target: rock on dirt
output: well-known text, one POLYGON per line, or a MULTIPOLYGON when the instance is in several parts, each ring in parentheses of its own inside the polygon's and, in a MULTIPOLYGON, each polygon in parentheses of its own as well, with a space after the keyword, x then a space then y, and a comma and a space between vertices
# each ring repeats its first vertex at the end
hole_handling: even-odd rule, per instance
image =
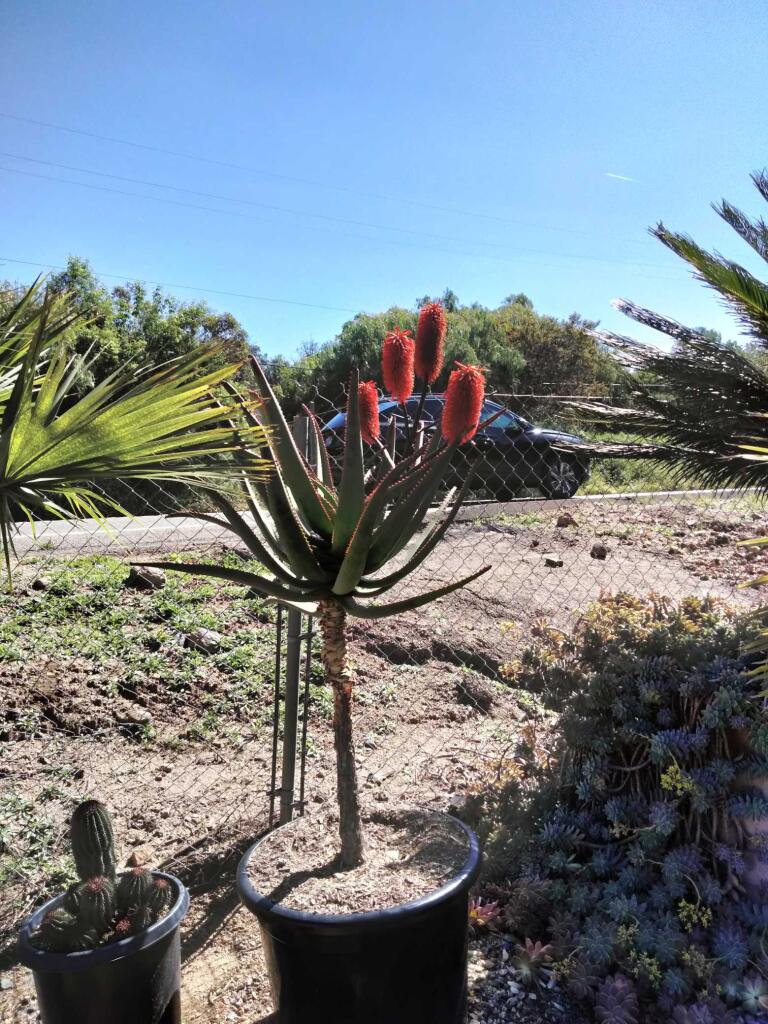
POLYGON ((160 569, 147 566, 134 566, 130 568, 129 574, 125 582, 126 587, 135 589, 154 590, 160 589, 165 585, 166 579, 164 571, 160 569))
POLYGON ((184 642, 184 647, 195 649, 204 653, 216 653, 220 648, 222 639, 222 635, 216 631, 211 629, 200 627, 186 635, 184 642))
POLYGON ((578 525, 576 520, 571 513, 565 512, 558 516, 555 524, 557 528, 564 528, 578 525))
POLYGON ((126 866, 130 868, 137 867, 146 867, 151 865, 154 861, 154 855, 152 849, 148 846, 144 845, 133 849, 127 859, 126 866))
POLYGON ((543 555, 544 565, 550 568, 558 568, 563 567, 564 563, 563 559, 555 554, 549 553, 543 555))
POLYGON ((486 712, 490 711, 496 699, 496 695, 492 685, 475 674, 466 673, 461 675, 456 682, 456 692, 458 701, 486 712))
POLYGON ((590 555, 593 559, 604 560, 606 559, 609 552, 608 546, 600 542, 596 542, 592 547, 590 551, 590 555))

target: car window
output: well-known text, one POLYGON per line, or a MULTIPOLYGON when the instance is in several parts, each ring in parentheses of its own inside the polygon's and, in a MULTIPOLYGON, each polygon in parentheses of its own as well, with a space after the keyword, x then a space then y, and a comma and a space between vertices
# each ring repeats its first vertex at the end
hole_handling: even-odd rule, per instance
MULTIPOLYGON (((493 422, 490 426, 493 428, 502 429, 516 428, 520 426, 520 420, 516 415, 508 410, 504 410, 493 422)), ((485 419, 495 414, 500 408, 497 404, 487 402, 483 404, 482 418, 485 419)))
MULTIPOLYGON (((441 404, 438 400, 427 398, 422 411, 422 419, 427 422, 433 422, 436 416, 439 418, 441 408, 441 404)), ((409 415, 412 419, 416 413, 419 402, 419 398, 413 397, 408 400, 406 404, 409 415)))

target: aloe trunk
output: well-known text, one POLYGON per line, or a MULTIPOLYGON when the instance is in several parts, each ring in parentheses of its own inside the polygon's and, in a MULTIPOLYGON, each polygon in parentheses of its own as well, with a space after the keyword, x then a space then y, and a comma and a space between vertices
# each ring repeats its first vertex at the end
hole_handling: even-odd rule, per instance
POLYGON ((363 862, 363 844, 352 723, 352 682, 347 659, 346 611, 334 601, 321 601, 318 608, 318 616, 323 640, 322 653, 327 681, 332 688, 334 703, 333 721, 337 768, 337 793, 340 817, 341 861, 343 867, 352 868, 363 862))

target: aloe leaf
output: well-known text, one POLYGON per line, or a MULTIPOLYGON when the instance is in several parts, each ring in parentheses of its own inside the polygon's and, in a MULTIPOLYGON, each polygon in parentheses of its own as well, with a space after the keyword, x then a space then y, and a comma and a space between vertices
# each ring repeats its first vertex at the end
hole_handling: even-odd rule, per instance
POLYGON ((216 578, 244 586, 270 597, 281 600, 291 600, 317 597, 318 600, 325 592, 310 584, 297 581, 292 590, 254 573, 217 565, 175 562, 171 561, 132 561, 132 565, 151 567, 216 578))
POLYGON ((397 545, 405 537, 405 544, 419 527, 421 520, 419 513, 421 507, 430 503, 442 479, 455 446, 449 446, 427 464, 423 476, 405 497, 398 500, 386 518, 377 529, 372 538, 366 572, 374 572, 386 562, 397 545))
POLYGON ((319 533, 330 536, 333 526, 328 513, 318 495, 308 465, 299 452, 293 436, 274 393, 258 361, 253 356, 251 362, 260 393, 265 400, 259 411, 272 429, 270 443, 274 448, 280 469, 284 475, 286 484, 295 499, 301 515, 308 525, 319 533))
POLYGON ((358 398, 359 375, 355 368, 350 376, 345 427, 345 441, 341 480, 339 490, 339 502, 333 529, 332 549, 336 554, 346 550, 360 517, 365 500, 365 491, 363 449, 359 417, 358 398))
POLYGON ((383 594, 418 568, 435 548, 456 518, 465 497, 471 485, 473 473, 470 472, 461 487, 452 504, 448 513, 429 533, 422 541, 411 556, 400 569, 386 576, 368 580, 364 578, 358 581, 357 586, 373 587, 363 596, 374 597, 383 594))
POLYGON ((205 517, 197 512, 196 518, 206 518, 225 526, 237 535, 255 558, 259 561, 274 575, 285 583, 293 586, 296 582, 294 574, 273 556, 259 536, 251 528, 239 513, 222 495, 215 492, 207 492, 227 519, 226 524, 211 517, 205 517))
POLYGON ((392 468, 368 498, 349 544, 332 589, 335 594, 348 594, 353 590, 364 572, 369 550, 372 534, 389 499, 391 486, 409 467, 409 461, 405 461, 392 468))
POLYGON ((384 605, 365 605, 355 598, 351 597, 342 598, 340 602, 349 613, 356 616, 369 619, 379 619, 416 609, 471 583, 490 570, 491 566, 485 566, 479 571, 456 582, 435 590, 420 594, 410 598, 384 605))
POLYGON ((309 421, 313 433, 318 454, 318 477, 328 490, 335 494, 335 488, 330 460, 317 416, 308 406, 303 405, 303 410, 309 421))

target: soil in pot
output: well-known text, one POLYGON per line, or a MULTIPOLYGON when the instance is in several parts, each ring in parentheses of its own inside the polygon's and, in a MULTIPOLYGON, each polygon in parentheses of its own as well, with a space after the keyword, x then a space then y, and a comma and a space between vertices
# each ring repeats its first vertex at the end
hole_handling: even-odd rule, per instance
POLYGON ((331 813, 320 813, 298 819, 289 827, 278 830, 261 843, 249 864, 249 877, 257 891, 285 908, 319 914, 347 914, 364 913, 401 905, 428 895, 452 879, 465 864, 469 851, 468 837, 460 825, 444 814, 410 810, 389 810, 370 814, 364 820, 365 862, 358 868, 341 870, 339 864, 338 818, 331 813))

